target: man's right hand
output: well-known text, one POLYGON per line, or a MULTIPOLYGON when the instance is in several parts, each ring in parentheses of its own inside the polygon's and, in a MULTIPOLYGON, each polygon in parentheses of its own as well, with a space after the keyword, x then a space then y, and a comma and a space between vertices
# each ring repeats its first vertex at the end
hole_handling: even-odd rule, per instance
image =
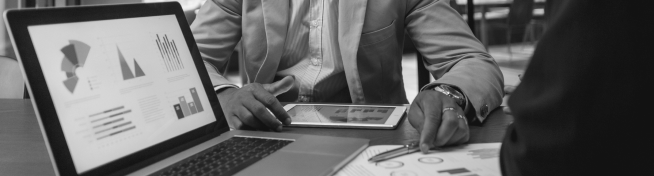
MULTIPOLYGON (((503 101, 508 101, 508 100, 510 96, 515 90, 516 89, 520 82, 519 82, 514 86, 506 85, 504 88, 504 94, 503 101)), ((512 113, 509 106, 508 107, 508 103, 507 106, 503 107, 503 110, 505 114, 512 114, 512 113)), ((523 80, 522 79, 522 74, 518 74, 519 81, 523 80)))
POLYGON ((217 95, 228 123, 232 128, 239 129, 253 128, 259 130, 267 130, 282 131, 282 124, 289 125, 292 120, 275 96, 285 92, 292 88, 294 84, 294 77, 288 76, 283 79, 271 84, 264 84, 254 83, 248 84, 239 89, 233 88, 229 88, 224 90, 217 95))

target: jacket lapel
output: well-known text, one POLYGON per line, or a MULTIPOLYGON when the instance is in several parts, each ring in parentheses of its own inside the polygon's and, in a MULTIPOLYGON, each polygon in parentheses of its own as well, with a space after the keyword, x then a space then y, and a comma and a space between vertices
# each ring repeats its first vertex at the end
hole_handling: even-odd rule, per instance
POLYGON ((261 0, 259 5, 254 1, 247 0, 243 3, 252 3, 245 6, 248 13, 247 21, 243 21, 244 25, 243 34, 255 34, 250 36, 244 36, 243 41, 243 48, 247 67, 245 67, 246 73, 247 83, 257 82, 260 83, 269 83, 273 81, 282 53, 287 32, 288 22, 289 4, 288 0, 261 0))
POLYGON ((353 103, 364 103, 365 99, 359 75, 357 64, 357 53, 366 10, 367 0, 345 0, 339 2, 338 31, 338 35, 339 47, 341 52, 344 69, 351 97, 353 103))

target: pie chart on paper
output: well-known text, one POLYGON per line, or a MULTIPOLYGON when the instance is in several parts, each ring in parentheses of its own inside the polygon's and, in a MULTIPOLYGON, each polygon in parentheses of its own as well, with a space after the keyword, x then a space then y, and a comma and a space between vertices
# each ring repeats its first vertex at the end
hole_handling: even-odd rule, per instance
POLYGON ((61 70, 65 72, 67 79, 63 81, 64 86, 72 93, 73 93, 79 80, 78 76, 76 75, 75 70, 79 67, 83 67, 91 47, 85 43, 75 40, 69 40, 69 44, 63 47, 60 51, 64 54, 64 58, 62 59, 61 70))

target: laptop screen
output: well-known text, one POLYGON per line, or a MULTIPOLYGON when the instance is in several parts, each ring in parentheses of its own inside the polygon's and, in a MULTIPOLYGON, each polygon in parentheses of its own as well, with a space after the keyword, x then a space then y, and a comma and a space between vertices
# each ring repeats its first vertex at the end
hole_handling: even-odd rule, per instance
POLYGON ((190 52, 175 15, 163 15, 158 16, 27 26, 37 56, 75 167, 79 174, 87 171, 216 121, 215 117, 190 52))

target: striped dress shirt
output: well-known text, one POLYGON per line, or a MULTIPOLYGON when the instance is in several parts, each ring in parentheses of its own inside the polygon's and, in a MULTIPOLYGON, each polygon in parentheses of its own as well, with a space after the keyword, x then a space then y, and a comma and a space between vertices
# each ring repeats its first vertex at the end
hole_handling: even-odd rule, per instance
POLYGON ((289 96, 279 96, 280 101, 295 102, 341 102, 346 103, 351 101, 342 62, 338 43, 337 32, 338 25, 337 21, 338 9, 338 0, 290 0, 290 12, 288 31, 283 53, 279 65, 276 75, 276 79, 280 79, 286 76, 295 76, 295 87, 289 92, 297 92, 289 96))

